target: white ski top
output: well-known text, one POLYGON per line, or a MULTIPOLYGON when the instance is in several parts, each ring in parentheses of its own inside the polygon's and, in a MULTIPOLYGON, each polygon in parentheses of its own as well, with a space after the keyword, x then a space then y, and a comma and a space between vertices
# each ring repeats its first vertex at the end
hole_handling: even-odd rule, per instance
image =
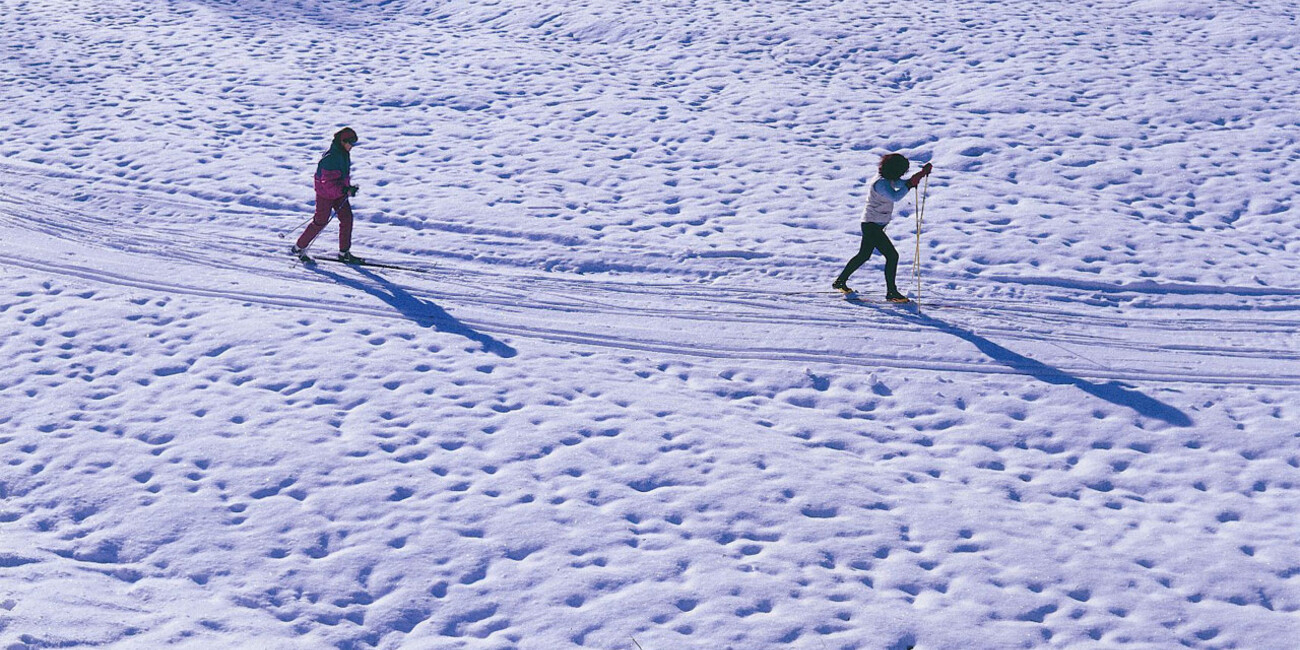
POLYGON ((891 180, 878 176, 872 182, 867 203, 864 209, 861 221, 865 223, 874 223, 885 225, 891 221, 895 202, 905 198, 910 189, 903 179, 891 180))

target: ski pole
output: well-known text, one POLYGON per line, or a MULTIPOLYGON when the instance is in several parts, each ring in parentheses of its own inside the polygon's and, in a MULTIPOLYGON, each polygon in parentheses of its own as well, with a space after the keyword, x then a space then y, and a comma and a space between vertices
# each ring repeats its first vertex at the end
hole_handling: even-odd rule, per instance
POLYGON ((279 238, 284 239, 287 232, 295 232, 302 229, 308 223, 314 219, 314 216, 309 218, 291 230, 282 231, 278 234, 279 238))
POLYGON ((914 274, 917 284, 916 297, 917 307, 920 308, 922 287, 921 274, 921 233, 928 188, 928 173, 923 179, 919 197, 914 195, 914 209, 916 221, 916 238, 914 260, 914 274))

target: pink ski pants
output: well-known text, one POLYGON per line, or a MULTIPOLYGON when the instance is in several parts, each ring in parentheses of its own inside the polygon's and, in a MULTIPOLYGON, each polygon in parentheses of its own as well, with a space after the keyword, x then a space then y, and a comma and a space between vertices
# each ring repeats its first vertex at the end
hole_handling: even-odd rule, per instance
POLYGON ((343 251, 350 250, 353 221, 353 214, 347 197, 330 200, 317 195, 314 215, 311 222, 295 243, 301 249, 307 248, 329 222, 331 212, 337 214, 339 222, 339 250, 343 251))

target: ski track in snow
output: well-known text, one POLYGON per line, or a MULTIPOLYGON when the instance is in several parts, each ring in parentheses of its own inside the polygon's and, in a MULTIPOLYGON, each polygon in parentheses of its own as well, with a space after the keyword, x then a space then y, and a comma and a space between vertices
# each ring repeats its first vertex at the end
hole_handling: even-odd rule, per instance
MULTIPOLYGON (((1190 381, 1294 384, 1296 375, 1278 375, 1275 360, 1297 360, 1289 345, 1299 322, 1289 314, 1299 309, 1289 291, 1244 290, 1241 300, 1223 299, 1216 289, 1201 306, 1181 292, 1164 297, 1159 286, 1152 291, 1112 288, 1119 298, 1096 291, 1061 291, 1016 298, 958 298, 922 306, 919 315, 912 309, 839 298, 829 293, 741 289, 724 285, 638 284, 524 273, 474 272, 446 266, 415 278, 389 270, 329 268, 311 269, 311 273, 355 290, 341 299, 295 296, 293 286, 303 275, 301 267, 275 269, 278 250, 254 258, 230 243, 185 251, 174 243, 185 234, 171 231, 153 242, 127 236, 106 219, 97 229, 84 219, 76 236, 93 242, 122 238, 121 247, 136 254, 147 250, 220 268, 236 268, 257 273, 264 284, 273 275, 285 283, 284 293, 257 293, 218 287, 181 285, 78 266, 12 256, 24 266, 131 286, 297 308, 429 321, 442 313, 438 301, 453 301, 491 314, 464 322, 477 330, 635 350, 719 358, 830 361, 848 364, 994 372, 1024 372, 1026 359, 1014 352, 986 355, 987 350, 998 345, 985 337, 1050 344, 1047 353, 1063 358, 1062 365, 1044 367, 1046 375, 1131 380, 1190 381), (933 339, 936 332, 974 342, 982 357, 881 354, 870 349, 772 347, 766 341, 819 340, 865 320, 874 331, 920 333, 918 338, 933 339), (684 339, 682 320, 709 323, 707 340, 684 339), (742 324, 739 340, 725 346, 717 339, 723 324, 742 324), (1171 331, 1184 334, 1190 325, 1207 342, 1167 341, 1171 331), (1191 309, 1213 314, 1207 317, 1159 316, 1191 309), (569 321, 567 328, 537 326, 563 317, 569 321), (968 331, 964 322, 978 317, 982 334, 968 331), (1071 321, 1086 321, 1086 332, 1069 331, 1071 321), (1278 339, 1273 347, 1260 347, 1268 333, 1278 339), (1109 360, 1116 350, 1128 351, 1129 359, 1109 360), (1243 309, 1265 313, 1257 317, 1242 318, 1243 309), (356 301, 358 291, 380 300, 356 301), (634 327, 624 332, 610 318, 634 327), (1064 302, 1078 303, 1073 309, 1058 307, 1064 302), (1264 362, 1252 373, 1251 360, 1264 362), (869 310, 846 309, 839 302, 869 310), (1152 371, 1152 362, 1168 367, 1152 371), (648 328, 647 322, 667 324, 648 328)), ((14 218, 11 227, 31 227, 43 214, 74 215, 76 209, 48 199, 36 202, 38 213, 14 218)), ((242 241, 238 244, 266 249, 264 244, 242 241)), ((36 228, 40 233, 57 234, 56 228, 36 228)))
MULTIPOLYGON (((1283 2, 949 3, 913 13, 898 4, 707 1, 544 3, 410 0, 19 3, 0 14, 8 126, 0 163, 0 283, 0 643, 7 647, 765 648, 1293 647, 1299 638, 1300 306, 1293 196, 1300 185, 1296 10, 1283 2), (921 248, 925 283, 920 308, 877 303, 878 259, 854 276, 862 301, 824 291, 853 249, 864 186, 879 155, 893 149, 935 164, 921 248), (310 212, 310 169, 327 135, 346 122, 359 130, 357 252, 428 273, 295 263, 285 251, 310 212)), ((890 231, 903 257, 899 282, 913 292, 910 198, 890 231)), ((333 225, 314 247, 330 251, 333 225)))

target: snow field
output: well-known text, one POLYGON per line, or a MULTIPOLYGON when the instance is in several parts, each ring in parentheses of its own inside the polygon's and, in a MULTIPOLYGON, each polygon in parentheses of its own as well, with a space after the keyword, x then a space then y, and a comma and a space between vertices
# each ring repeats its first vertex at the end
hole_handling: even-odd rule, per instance
MULTIPOLYGON (((436 336, 399 319, 376 323, 181 296, 157 298, 25 279, 4 311, 11 326, 3 350, 21 372, 3 388, 8 401, 36 401, 38 409, 8 409, 7 427, 33 435, 7 438, 6 527, 22 533, 4 565, 36 584, 70 586, 27 592, 14 609, 22 621, 59 611, 61 634, 34 636, 47 642, 209 643, 242 638, 310 645, 378 642, 404 632, 439 647, 459 639, 523 646, 615 645, 631 634, 646 648, 714 638, 729 644, 793 644, 812 635, 869 645, 883 638, 961 647, 971 628, 945 631, 955 619, 975 622, 991 644, 1210 641, 1239 622, 1243 610, 1294 612, 1294 596, 1273 586, 1300 571, 1293 545, 1272 543, 1289 529, 1295 465, 1284 389, 1260 389, 1245 397, 1200 405, 1194 429, 1145 424, 1128 409, 1094 399, 1086 407, 1072 390, 1007 378, 974 385, 914 378, 910 372, 794 371, 706 361, 678 362, 550 349, 502 360, 463 336, 436 336), (1057 433, 1053 421, 1077 417, 1089 407, 1087 435, 1057 433), (349 367, 322 378, 320 361, 348 348, 349 367), (167 612, 171 600, 202 599, 202 614, 167 612), (130 604, 137 617, 100 616, 130 604)), ((1264 647, 1289 632, 1287 618, 1259 616, 1239 642, 1264 647)))
MULTIPOLYGON (((1292 648, 1300 633, 1295 491, 1300 479, 1295 219, 1288 219, 1297 184, 1295 10, 1284 3, 953 2, 919 11, 881 3, 597 2, 581 7, 515 2, 75 2, 19 2, 0 13, 7 140, 0 154, 0 283, 0 641, 7 647, 449 648, 1292 648), (878 259, 854 276, 863 301, 819 295, 853 250, 865 184, 882 152, 935 161, 922 248, 926 284, 921 310, 877 304, 878 259), (310 211, 309 173, 329 134, 346 123, 362 134, 355 160, 358 253, 429 271, 423 274, 329 265, 304 270, 280 255, 310 211)), ((913 256, 910 199, 891 229, 907 271, 913 256)), ((333 225, 314 246, 332 249, 333 225)))

